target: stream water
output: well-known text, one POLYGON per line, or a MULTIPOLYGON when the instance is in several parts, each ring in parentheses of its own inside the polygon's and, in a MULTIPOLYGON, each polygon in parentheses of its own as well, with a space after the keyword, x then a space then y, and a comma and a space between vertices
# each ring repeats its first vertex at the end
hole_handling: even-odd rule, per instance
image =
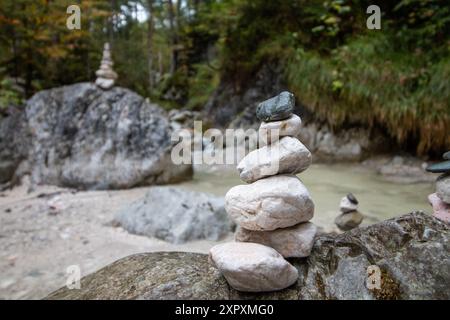
MULTIPOLYGON (((346 164, 329 165, 321 164, 315 164, 304 172, 298 175, 308 189, 315 203, 315 214, 312 222, 327 229, 333 226, 335 217, 339 214, 339 201, 345 194, 352 192, 359 201, 359 211, 365 215, 363 225, 369 224, 405 214, 415 210, 423 210, 431 215, 431 208, 427 200, 427 195, 433 192, 433 183, 423 183, 405 184, 388 181, 371 170, 360 165, 346 164)), ((219 196, 224 196, 231 187, 242 183, 236 170, 226 170, 222 172, 209 173, 201 172, 196 173, 193 180, 184 183, 180 186, 193 190, 212 193, 219 196)))

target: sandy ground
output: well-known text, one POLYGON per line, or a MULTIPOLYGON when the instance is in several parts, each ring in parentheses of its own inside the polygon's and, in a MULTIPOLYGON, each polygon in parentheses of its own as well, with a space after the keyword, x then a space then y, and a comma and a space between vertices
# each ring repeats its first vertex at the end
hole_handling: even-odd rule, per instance
MULTIPOLYGON (((139 188, 117 191, 98 191, 80 192, 49 186, 42 186, 29 194, 25 185, 0 193, 0 299, 39 299, 66 284, 67 276, 66 270, 70 265, 79 265, 82 275, 89 274, 118 259, 139 252, 166 251, 189 251, 206 253, 214 243, 209 241, 198 241, 180 245, 173 245, 163 241, 129 234, 120 227, 116 227, 111 223, 116 212, 122 207, 143 196, 149 188, 139 188)), ((223 242, 233 238, 231 233, 223 242)))

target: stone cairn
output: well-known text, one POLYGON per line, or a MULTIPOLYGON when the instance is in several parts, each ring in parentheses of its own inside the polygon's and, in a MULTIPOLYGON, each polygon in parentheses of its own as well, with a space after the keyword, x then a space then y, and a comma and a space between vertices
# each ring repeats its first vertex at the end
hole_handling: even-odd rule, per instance
POLYGON ((113 61, 112 61, 109 43, 105 43, 104 46, 103 54, 100 67, 96 72, 97 80, 96 78, 95 84, 102 89, 107 90, 113 87, 116 80, 118 76, 116 72, 112 69, 113 65, 113 61))
POLYGON ((230 285, 237 290, 248 292, 259 292, 281 290, 295 283, 298 277, 298 270, 283 258, 292 257, 306 257, 310 255, 317 229, 315 225, 308 221, 314 216, 314 204, 307 189, 296 175, 308 168, 311 163, 311 152, 296 138, 301 128, 301 118, 292 113, 295 101, 294 95, 288 92, 283 92, 278 95, 259 104, 255 114, 262 122, 259 131, 260 142, 264 140, 264 146, 251 152, 241 160, 237 167, 241 179, 248 184, 235 186, 228 191, 225 197, 225 208, 228 214, 238 225, 235 236, 235 242, 216 245, 210 251, 210 260, 224 276, 230 285))
POLYGON ((443 158, 445 161, 428 166, 426 170, 433 173, 443 173, 436 179, 436 192, 428 196, 428 199, 433 209, 433 215, 437 218, 442 220, 450 224, 450 151, 443 154, 443 158))
POLYGON ((341 214, 335 218, 335 223, 341 231, 347 231, 359 226, 363 220, 363 216, 358 210, 358 201, 355 196, 351 193, 342 198, 340 204, 340 208, 341 214))

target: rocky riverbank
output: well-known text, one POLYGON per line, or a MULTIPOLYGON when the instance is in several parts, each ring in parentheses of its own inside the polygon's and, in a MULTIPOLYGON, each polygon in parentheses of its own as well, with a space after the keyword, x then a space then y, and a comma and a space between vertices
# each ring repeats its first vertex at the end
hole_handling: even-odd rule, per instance
MULTIPOLYGON (((174 244, 155 238, 131 234, 113 222, 117 213, 129 207, 131 203, 145 199, 145 195, 149 192, 149 188, 136 188, 125 190, 101 191, 79 191, 51 186, 40 186, 28 193, 29 186, 23 185, 0 193, 0 299, 39 299, 65 284, 67 276, 66 268, 71 265, 79 265, 82 275, 89 274, 115 261, 131 254, 146 252, 167 251, 184 251, 205 253, 219 241, 197 240, 182 244, 174 244)), ((232 239, 232 234, 224 235, 223 242, 232 239)), ((180 224, 187 221, 183 219, 180 224)))
POLYGON ((207 256, 193 253, 165 252, 133 255, 118 261, 82 279, 80 291, 63 288, 49 295, 47 299, 249 299, 428 299, 450 299, 450 272, 449 268, 450 228, 446 223, 420 212, 415 212, 367 227, 353 230, 340 235, 322 235, 317 238, 310 256, 303 259, 289 259, 298 271, 299 279, 295 284, 283 290, 269 293, 241 293, 231 288, 217 270, 209 264, 207 256), (367 286, 369 265, 379 267, 381 281, 379 287, 367 286))

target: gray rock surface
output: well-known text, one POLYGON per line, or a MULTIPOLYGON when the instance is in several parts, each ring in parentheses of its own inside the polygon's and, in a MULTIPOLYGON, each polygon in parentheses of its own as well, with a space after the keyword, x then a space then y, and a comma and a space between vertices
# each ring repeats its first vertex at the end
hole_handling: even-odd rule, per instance
POLYGON ((450 256, 450 228, 448 224, 424 213, 415 212, 400 217, 388 220, 366 227, 357 229, 338 235, 321 235, 315 242, 311 255, 307 258, 288 260, 299 270, 299 278, 297 284, 278 292, 250 294, 233 290, 215 268, 209 265, 207 255, 188 253, 167 252, 139 254, 127 257, 81 279, 81 290, 70 290, 64 287, 49 295, 47 299, 450 299, 450 256), (367 269, 369 265, 377 265, 381 271, 381 289, 368 289, 366 285, 367 269))
POLYGON ((127 188, 141 185, 160 184, 178 181, 191 176, 192 172, 191 166, 185 165, 175 166, 170 159, 171 144, 169 123, 163 110, 154 104, 148 103, 140 96, 129 90, 117 86, 105 92, 89 82, 42 91, 36 94, 27 102, 26 109, 27 124, 31 133, 31 142, 28 157, 34 183, 43 183, 85 189, 112 189, 127 188))
POLYGON ((214 240, 219 240, 233 230, 234 225, 227 215, 224 208, 224 199, 205 193, 190 191, 181 188, 167 187, 151 187, 145 197, 134 202, 130 205, 122 209, 116 216, 115 220, 125 229, 131 233, 158 238, 173 243, 183 243, 189 241, 203 239, 214 240))
POLYGON ((229 126, 233 128, 246 128, 253 127, 258 130, 260 123, 255 116, 255 112, 257 107, 260 102, 287 89, 283 76, 283 71, 280 65, 270 64, 266 64, 260 69, 252 79, 250 79, 245 88, 237 88, 232 81, 222 81, 209 99, 204 108, 203 113, 206 118, 211 120, 215 127, 225 128, 229 126))
POLYGON ((15 178, 15 174, 21 164, 24 164, 27 157, 30 141, 26 122, 25 113, 18 109, 14 108, 8 108, 7 116, 3 117, 0 116, 0 184, 6 183, 15 178))

